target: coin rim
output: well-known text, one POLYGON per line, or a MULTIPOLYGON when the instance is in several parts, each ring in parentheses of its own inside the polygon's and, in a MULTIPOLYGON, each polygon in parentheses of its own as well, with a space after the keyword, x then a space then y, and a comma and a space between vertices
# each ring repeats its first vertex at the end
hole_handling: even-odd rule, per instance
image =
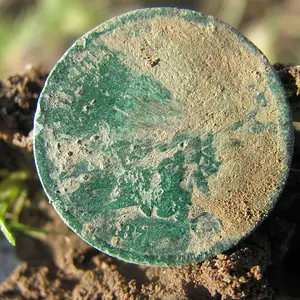
POLYGON ((202 24, 213 22, 221 24, 227 29, 235 34, 238 40, 242 43, 246 43, 253 52, 261 57, 265 64, 267 77, 272 80, 270 87, 272 93, 275 97, 277 102, 277 111, 281 116, 278 126, 278 135, 285 145, 285 152, 286 160, 284 164, 286 167, 281 174, 279 186, 273 193, 269 195, 269 202, 268 213, 271 211, 279 198, 287 179, 292 158, 294 141, 291 110, 288 104, 288 100, 281 82, 275 71, 268 61, 264 54, 250 41, 235 29, 215 17, 191 10, 166 7, 161 8, 153 8, 139 9, 119 16, 109 20, 89 31, 77 40, 64 54, 53 68, 48 77, 38 101, 34 122, 33 146, 34 150, 34 157, 38 174, 44 190, 50 201, 57 212, 69 227, 86 242, 103 252, 128 262, 151 265, 161 266, 180 265, 200 262, 206 259, 214 256, 227 250, 249 235, 263 220, 264 218, 250 230, 238 238, 234 238, 221 241, 217 243, 207 251, 204 251, 198 255, 190 253, 180 253, 177 255, 169 255, 141 254, 114 247, 101 240, 84 237, 81 232, 83 227, 74 216, 64 208, 61 199, 52 193, 53 183, 49 177, 45 172, 44 166, 47 165, 47 159, 37 141, 36 138, 40 132, 37 128, 39 127, 38 117, 42 114, 41 106, 45 95, 47 94, 47 87, 53 74, 59 71, 60 64, 73 48, 80 44, 80 41, 88 36, 95 31, 104 34, 129 21, 148 19, 159 16, 176 17, 183 17, 187 20, 202 24))

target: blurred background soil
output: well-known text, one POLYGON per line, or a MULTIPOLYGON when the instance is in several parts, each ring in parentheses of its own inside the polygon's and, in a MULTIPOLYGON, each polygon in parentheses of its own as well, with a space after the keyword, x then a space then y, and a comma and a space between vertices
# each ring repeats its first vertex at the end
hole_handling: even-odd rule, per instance
POLYGON ((299 141, 300 123, 300 67, 293 67, 300 62, 300 0, 292 0, 149 0, 0 0, 0 154, 0 170, 12 171, 25 170, 30 174, 26 182, 29 191, 20 214, 20 222, 34 228, 46 230, 47 234, 18 231, 14 231, 16 238, 16 253, 21 263, 0 286, 0 299, 201 299, 300 299, 300 187, 300 145, 299 141), (275 68, 285 87, 293 113, 296 141, 292 167, 286 187, 275 209, 258 230, 230 251, 199 264, 168 268, 139 266, 125 263, 101 253, 83 242, 64 225, 43 194, 35 169, 32 154, 32 123, 38 97, 49 71, 62 54, 78 37, 107 19, 133 9, 151 6, 174 6, 195 9, 215 16, 237 28, 264 52, 272 64, 280 62, 275 68), (28 67, 40 63, 43 67, 28 67))
POLYGON ((22 71, 27 64, 42 63, 49 70, 68 47, 80 36, 92 28, 110 18, 137 8, 157 6, 174 6, 193 9, 212 15, 228 23, 240 31, 262 50, 271 62, 291 63, 300 62, 300 0, 294 0, 0 0, 0 78, 4 79, 11 74, 22 71))

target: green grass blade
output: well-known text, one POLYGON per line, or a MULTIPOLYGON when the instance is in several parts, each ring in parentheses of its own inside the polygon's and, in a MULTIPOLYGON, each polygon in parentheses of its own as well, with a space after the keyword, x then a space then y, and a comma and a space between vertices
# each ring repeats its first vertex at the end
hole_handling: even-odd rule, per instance
POLYGON ((0 217, 3 217, 4 218, 8 210, 9 204, 8 206, 8 202, 3 202, 1 203, 0 201, 0 217))
POLYGON ((17 171, 12 172, 9 176, 9 179, 13 180, 17 180, 24 181, 29 178, 29 176, 28 172, 21 170, 17 171))
POLYGON ((2 217, 0 217, 0 228, 3 234, 10 243, 14 246, 16 245, 16 243, 15 239, 13 235, 9 229, 7 225, 2 217))
POLYGON ((18 196, 13 204, 12 213, 13 218, 12 218, 14 222, 18 222, 19 218, 19 216, 22 210, 26 199, 28 195, 28 190, 29 189, 25 188, 21 190, 18 196))
POLYGON ((37 233, 38 234, 59 234, 58 232, 54 231, 45 230, 33 227, 28 226, 21 223, 15 222, 11 222, 10 225, 11 228, 27 234, 37 233))
POLYGON ((0 185, 0 201, 3 202, 7 202, 11 203, 14 199, 15 200, 19 193, 20 189, 20 183, 19 181, 17 182, 9 180, 3 180, 0 185))

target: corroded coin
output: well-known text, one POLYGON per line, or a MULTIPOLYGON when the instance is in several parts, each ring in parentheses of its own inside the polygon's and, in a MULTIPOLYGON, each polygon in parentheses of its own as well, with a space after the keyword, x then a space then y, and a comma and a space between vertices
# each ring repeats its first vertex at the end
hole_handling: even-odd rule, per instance
POLYGON ((52 70, 39 100, 35 121, 34 143, 35 157, 39 175, 49 199, 64 221, 83 239, 100 250, 127 261, 152 265, 175 265, 198 262, 228 249, 252 231, 270 211, 279 195, 287 176, 292 150, 291 122, 284 92, 272 68, 261 52, 244 37, 228 25, 212 17, 197 12, 172 8, 154 8, 134 11, 111 20, 92 30, 75 42, 52 70))

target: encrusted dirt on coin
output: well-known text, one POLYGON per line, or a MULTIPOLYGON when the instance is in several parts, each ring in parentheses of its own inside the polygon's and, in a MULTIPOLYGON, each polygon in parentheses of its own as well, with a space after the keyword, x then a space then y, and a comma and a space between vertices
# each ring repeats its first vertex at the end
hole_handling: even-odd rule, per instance
MULTIPOLYGON (((39 202, 28 200, 21 217, 23 223, 48 230, 59 232, 59 234, 44 235, 37 239, 21 234, 17 234, 17 254, 24 261, 0 286, 0 299, 205 299, 300 299, 300 293, 298 288, 300 263, 299 255, 300 227, 299 217, 300 199, 299 187, 300 181, 300 149, 296 134, 295 151, 290 175, 285 189, 279 201, 271 214, 256 231, 234 248, 202 263, 177 267, 151 267, 125 263, 100 252, 85 243, 66 227, 44 196, 39 202)), ((0 81, 1 134, 0 151, 0 168, 4 167, 13 170, 26 167, 34 169, 31 148, 17 142, 13 137, 18 133, 31 142, 30 132, 36 101, 47 74, 36 68, 30 68, 25 74, 12 77, 19 80, 0 81), (19 87, 27 80, 34 81, 24 90, 19 87), (13 106, 13 116, 6 112, 13 106), (32 104, 27 107, 22 106, 28 101, 32 104), (22 118, 23 112, 27 111, 26 117, 22 118)), ((297 84, 299 84, 297 67, 276 65, 277 70, 292 102, 300 102, 297 84)), ((32 192, 37 193, 41 190, 36 188, 32 192)))
MULTIPOLYGON (((269 211, 272 205, 272 195, 276 195, 286 172, 290 153, 286 146, 288 136, 280 103, 284 100, 280 92, 273 91, 276 84, 265 58, 256 51, 224 24, 211 21, 210 17, 203 23, 190 21, 188 11, 177 11, 180 17, 156 15, 150 19, 133 18, 116 27, 110 21, 111 28, 92 38, 92 33, 80 39, 78 43, 84 46, 71 49, 67 56, 72 61, 83 61, 73 67, 80 74, 93 67, 100 77, 101 66, 112 65, 117 56, 118 70, 121 65, 141 77, 148 77, 160 84, 168 91, 172 101, 167 105, 162 102, 158 106, 163 110, 163 114, 156 114, 152 107, 160 111, 156 102, 148 108, 143 101, 142 108, 137 111, 126 109, 117 111, 127 116, 125 125, 121 128, 135 128, 132 132, 120 134, 121 138, 131 142, 128 136, 134 134, 139 141, 144 141, 147 137, 156 150, 144 155, 141 165, 157 168, 165 158, 173 159, 175 153, 182 152, 184 157, 183 190, 191 193, 191 203, 189 211, 193 218, 200 218, 204 211, 218 223, 210 235, 200 227, 195 230, 190 228, 188 252, 196 256, 206 252, 211 253, 218 244, 234 243, 255 227, 269 211), (193 150, 190 141, 186 140, 188 147, 179 150, 175 148, 169 151, 158 149, 157 142, 171 143, 180 134, 193 134, 198 137, 203 145, 207 135, 211 134, 214 138, 205 151, 213 155, 208 163, 203 159, 196 165, 190 157, 193 150), (151 117, 163 116, 167 119, 161 123, 149 123, 143 112, 145 108, 151 117), (198 166, 207 186, 205 190, 196 184, 198 173, 194 168, 198 166), (160 59, 160 63, 152 68, 148 62, 151 57, 160 59), (215 166, 214 171, 208 172, 207 166, 215 166), (102 48, 107 53, 106 57, 97 49, 102 48), (102 62, 96 68, 93 59, 102 62), (175 113, 165 117, 170 108, 175 113), (93 42, 96 46, 96 51, 90 46, 93 42), (134 31, 139 28, 142 34, 134 31), (231 129, 238 123, 238 128, 231 129)), ((44 170, 46 164, 40 163, 46 157, 57 167, 51 175, 53 184, 69 185, 68 181, 64 183, 61 173, 70 169, 69 164, 75 167, 83 160, 90 162, 98 161, 103 162, 104 158, 99 157, 103 152, 98 150, 86 160, 84 153, 77 154, 81 149, 74 144, 74 137, 66 131, 60 134, 51 120, 56 113, 45 109, 50 105, 62 105, 60 94, 61 82, 57 82, 52 76, 53 88, 47 91, 41 100, 41 108, 48 123, 47 129, 43 128, 40 111, 36 123, 41 128, 36 136, 40 136, 49 143, 41 156, 37 158, 40 171, 44 170), (70 159, 55 148, 55 143, 59 138, 63 150, 74 148, 74 155, 70 159)), ((125 170, 114 146, 110 157, 116 158, 113 171, 110 166, 104 167, 104 173, 110 172, 120 181, 125 170)), ((142 187, 140 193, 150 195, 150 201, 143 196, 143 201, 151 203, 151 197, 164 191, 162 175, 151 192, 142 187)), ((127 205, 127 213, 138 218, 140 210, 135 211, 135 205, 127 205)), ((75 217, 79 210, 71 208, 66 199, 62 197, 65 206, 75 217)), ((104 75, 111 76, 115 67, 107 68, 104 75)), ((73 73, 63 72, 63 78, 73 78, 73 73)), ((99 85, 114 93, 110 85, 101 85, 101 79, 99 85)), ((74 190, 84 187, 78 179, 74 190)), ((121 248, 126 249, 125 242, 121 237, 121 248)), ((146 94, 148 85, 143 84, 143 93, 146 94)), ((110 138, 116 139, 111 126, 110 138)), ((78 120, 76 112, 72 111, 71 115, 75 115, 76 125, 78 120)), ((132 97, 126 90, 123 97, 132 97)), ((135 255, 143 251, 136 247, 135 255)), ((76 196, 69 193, 73 203, 76 196)), ((126 181, 130 182, 130 176, 126 174, 126 181)), ((155 97, 149 95, 149 100, 154 101, 155 97)), ((137 166, 141 166, 139 159, 136 160, 137 166)), ((52 202, 58 207, 57 200, 52 202)), ((93 30, 98 33, 99 27, 93 30)))
POLYGON ((285 103, 285 97, 269 64, 264 56, 225 24, 198 15, 197 23, 192 12, 166 9, 153 9, 144 14, 138 11, 100 26, 78 40, 53 70, 38 107, 35 122, 35 145, 37 166, 46 191, 55 207, 70 226, 87 241, 99 248, 126 260, 160 265, 193 262, 213 255, 235 243, 254 229, 269 212, 286 177, 291 156, 290 121, 285 103), (124 230, 117 230, 115 220, 126 215, 124 230), (150 58, 160 58, 159 64, 152 68, 145 60, 150 58), (158 217, 166 227, 161 231, 157 228, 158 217), (102 136, 108 136, 112 144, 108 147, 102 136), (88 195, 88 202, 82 202, 82 194, 88 195), (98 102, 94 109, 90 104, 93 99, 98 102), (73 85, 74 73, 80 78, 73 85), (179 248, 172 247, 175 240, 179 248), (126 194, 126 204, 121 198, 126 194), (92 138, 98 135, 98 143, 92 138), (84 141, 80 146, 76 139, 84 141), (101 198, 95 196, 100 190, 101 198), (81 177, 88 175, 87 181, 81 177))

